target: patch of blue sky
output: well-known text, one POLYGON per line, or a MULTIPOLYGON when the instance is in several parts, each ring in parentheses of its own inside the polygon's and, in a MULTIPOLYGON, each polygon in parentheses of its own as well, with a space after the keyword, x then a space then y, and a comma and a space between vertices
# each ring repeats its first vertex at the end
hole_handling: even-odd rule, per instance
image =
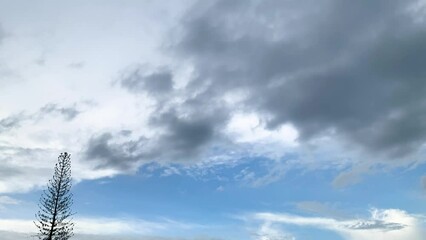
POLYGON ((399 170, 364 176, 361 182, 355 185, 340 189, 333 187, 331 182, 336 175, 335 171, 328 170, 318 171, 289 170, 280 180, 263 186, 253 187, 240 179, 235 179, 242 170, 247 169, 258 177, 268 173, 263 159, 256 159, 240 165, 220 170, 221 178, 206 176, 202 179, 183 174, 175 174, 161 177, 162 169, 157 169, 150 177, 146 177, 142 171, 133 176, 118 176, 112 181, 105 179, 80 183, 74 188, 76 201, 76 207, 89 214, 104 213, 103 208, 109 209, 109 214, 131 213, 136 215, 151 216, 168 216, 195 219, 202 224, 204 218, 210 220, 218 219, 223 220, 224 215, 255 211, 294 211, 295 203, 303 201, 313 201, 325 203, 339 203, 346 209, 354 209, 365 210, 370 207, 387 208, 418 209, 424 209, 421 205, 421 198, 415 194, 420 186, 419 181, 422 172, 420 168, 411 171, 399 170), (398 199, 394 195, 398 193, 398 199))
MULTIPOLYGON (((81 214, 88 215, 101 215, 105 217, 114 217, 127 215, 146 218, 166 217, 196 221, 201 224, 209 224, 213 222, 235 221, 228 216, 250 212, 269 211, 279 212, 302 213, 295 207, 298 202, 309 201, 331 204, 348 212, 356 214, 365 213, 370 208, 395 208, 404 209, 410 212, 426 211, 423 195, 419 194, 420 178, 426 170, 421 165, 413 170, 404 170, 382 171, 371 175, 367 175, 357 184, 340 189, 333 187, 331 183, 337 172, 332 170, 314 171, 290 170, 279 180, 266 185, 254 187, 244 180, 237 177, 243 171, 253 173, 254 178, 268 174, 270 164, 264 159, 258 158, 246 161, 242 164, 221 169, 219 177, 213 172, 203 176, 195 177, 185 174, 174 174, 167 176, 161 176, 165 169, 159 168, 152 172, 151 176, 144 175, 143 168, 134 176, 117 176, 112 180, 108 178, 92 181, 84 181, 74 186, 75 210, 81 214)), ((36 208, 35 204, 28 203, 38 201, 41 191, 35 191, 24 194, 9 195, 29 204, 23 208, 36 208)), ((23 203, 16 206, 12 205, 0 212, 1 216, 16 215, 23 207, 23 203)))

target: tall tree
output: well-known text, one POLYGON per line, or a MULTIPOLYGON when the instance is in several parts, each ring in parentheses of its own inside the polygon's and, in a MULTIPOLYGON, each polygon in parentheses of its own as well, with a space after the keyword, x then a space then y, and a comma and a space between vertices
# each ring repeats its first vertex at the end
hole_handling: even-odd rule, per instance
POLYGON ((73 236, 73 230, 74 224, 72 221, 71 217, 74 213, 70 210, 73 203, 72 194, 70 191, 72 183, 71 174, 71 161, 70 154, 64 152, 59 155, 58 161, 55 165, 53 178, 48 181, 47 189, 43 191, 40 199, 39 210, 36 214, 37 219, 34 223, 38 229, 37 237, 41 240, 67 240, 73 236))

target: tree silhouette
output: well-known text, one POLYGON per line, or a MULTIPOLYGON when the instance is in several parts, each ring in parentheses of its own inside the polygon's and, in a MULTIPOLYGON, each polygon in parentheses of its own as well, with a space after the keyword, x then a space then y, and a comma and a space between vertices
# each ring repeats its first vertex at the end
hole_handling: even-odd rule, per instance
POLYGON ((36 235, 40 240, 67 240, 73 236, 73 230, 74 224, 71 218, 72 214, 71 207, 73 203, 72 194, 70 191, 72 183, 71 174, 71 163, 70 154, 64 152, 59 155, 58 161, 55 165, 53 178, 48 181, 47 189, 42 192, 39 205, 40 210, 37 212, 35 224, 39 231, 36 235))

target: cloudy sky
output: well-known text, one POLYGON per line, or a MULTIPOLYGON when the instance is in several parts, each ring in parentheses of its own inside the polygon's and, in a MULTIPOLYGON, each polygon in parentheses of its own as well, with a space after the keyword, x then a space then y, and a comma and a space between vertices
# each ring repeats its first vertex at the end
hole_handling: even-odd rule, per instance
POLYGON ((352 1, 330 0, 119 0, 80 0, 58 1, 0 0, 0 233, 3 239, 30 239, 35 229, 32 223, 40 195, 52 173, 58 154, 65 151, 72 153, 72 164, 76 240, 97 239, 144 240, 366 240, 377 239, 400 240, 420 240, 426 233, 426 4, 423 0, 366 0, 352 1))

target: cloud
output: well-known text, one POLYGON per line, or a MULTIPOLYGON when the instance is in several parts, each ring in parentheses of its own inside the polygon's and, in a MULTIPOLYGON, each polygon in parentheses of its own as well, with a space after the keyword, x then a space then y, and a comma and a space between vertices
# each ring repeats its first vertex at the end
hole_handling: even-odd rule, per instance
POLYGON ((197 162, 206 157, 205 155, 212 143, 216 141, 220 132, 220 126, 225 117, 220 114, 220 112, 195 115, 188 116, 180 115, 176 110, 171 110, 150 118, 150 125, 158 131, 157 136, 148 138, 143 135, 139 136, 132 140, 122 134, 104 133, 100 135, 92 137, 88 142, 87 147, 84 151, 87 161, 98 160, 98 166, 102 168, 113 168, 123 170, 137 169, 141 164, 150 162, 167 163, 178 163, 189 164, 197 162))
POLYGON ((426 190, 426 176, 422 176, 420 179, 420 183, 422 188, 426 190))
POLYGON ((318 215, 336 218, 341 219, 347 217, 347 214, 335 208, 334 205, 331 205, 327 203, 323 203, 315 201, 304 201, 300 202, 297 202, 295 205, 297 208, 305 212, 318 215))
MULTIPOLYGON (((108 240, 221 240, 217 238, 202 237, 192 238, 181 238, 169 237, 147 236, 136 236, 138 237, 132 236, 121 235, 117 236, 108 236, 108 240)), ((31 234, 27 234, 5 231, 0 231, 1 237, 2 235, 2 240, 26 240, 31 239, 32 235, 31 234)), ((78 234, 73 235, 73 239, 78 240, 101 240, 105 239, 105 236, 101 235, 78 234)))
POLYGON ((85 66, 85 62, 84 61, 81 61, 77 62, 73 62, 68 65, 70 68, 76 69, 80 69, 84 67, 85 66))
POLYGON ((46 116, 58 114, 64 117, 64 119, 69 121, 72 120, 82 112, 75 106, 69 107, 60 106, 57 104, 49 103, 42 107, 36 112, 30 114, 23 112, 11 115, 4 118, 0 119, 0 132, 4 132, 21 127, 23 123, 33 122, 41 119, 46 117, 46 116))
MULTIPOLYGON (((112 236, 108 236, 108 240, 221 240, 217 238, 206 237, 186 238, 172 237, 168 237, 148 236, 133 237, 131 236, 117 236, 119 237, 112 236)), ((87 235, 76 235, 75 238, 77 240, 100 240, 105 239, 105 236, 87 235)))
POLYGON ((295 237, 285 233, 281 230, 270 223, 263 223, 256 232, 252 234, 255 240, 293 240, 297 239, 295 237))
POLYGON ((28 239, 32 236, 30 234, 26 234, 13 232, 5 231, 0 231, 0 233, 3 239, 6 240, 21 240, 28 239))
POLYGON ((1 23, 0 25, 0 44, 2 44, 2 41, 5 36, 5 34, 1 23))
MULTIPOLYGON (((84 14, 80 16, 89 24, 83 29, 59 15, 57 23, 42 20, 38 23, 30 20, 39 15, 57 15, 59 9, 67 9, 66 14, 81 14, 81 9, 72 7, 68 8, 58 5, 37 11, 17 21, 9 21, 13 14, 13 5, 5 16, 8 30, 11 38, 1 44, 2 56, 0 70, 9 68, 19 75, 19 80, 1 88, 1 100, 8 106, 0 110, 0 159, 2 163, 0 170, 0 192, 4 193, 28 191, 45 184, 59 152, 66 151, 73 153, 73 176, 77 181, 133 172, 143 163, 155 161, 170 162, 195 162, 203 151, 208 148, 220 130, 217 124, 212 127, 207 115, 196 118, 197 113, 179 109, 174 114, 170 111, 176 99, 172 97, 155 117, 160 117, 165 121, 155 126, 143 121, 150 118, 151 106, 140 100, 142 94, 128 94, 129 88, 149 91, 150 96, 163 94, 168 97, 168 93, 174 91, 175 73, 173 68, 157 68, 152 71, 138 71, 140 79, 123 80, 122 90, 112 87, 109 79, 116 75, 122 68, 136 61, 148 60, 153 64, 159 62, 160 54, 157 50, 161 38, 186 7, 181 2, 174 4, 143 3, 126 6, 112 4, 107 7, 113 9, 117 7, 129 10, 139 23, 126 21, 122 16, 122 11, 104 14, 99 18, 84 14), (106 43, 93 48, 93 39, 102 37, 106 43), (84 98, 97 104, 87 112, 84 98), (108 29, 98 27, 107 22, 114 22, 115 27, 108 29), (50 31, 65 41, 55 41, 48 36, 50 31), (34 59, 43 59, 44 68, 34 63, 34 59), (183 130, 191 135, 184 138, 177 137, 183 130), (136 13, 133 9, 145 9, 147 14, 136 13), (145 149, 145 137, 151 140, 145 149), (139 27, 143 25, 151 26, 150 30, 139 27), (188 146, 193 143, 199 144, 193 149, 188 146), (36 34, 28 33, 27 25, 36 34), (88 48, 84 53, 74 50, 88 48), (157 144, 172 148, 168 151, 157 144), (69 25, 69 28, 57 28, 61 25, 69 25), (119 132, 128 131, 126 137, 119 132), (202 142, 193 142, 192 137, 202 142), (115 18, 125 20, 116 22, 115 18), (139 44, 142 38, 145 44, 139 44), (157 21, 160 14, 162 21, 157 21), (121 36, 118 40, 113 36, 121 36), (17 115, 22 111, 24 115, 17 115), (167 117, 174 115, 174 119, 167 117)), ((210 114, 212 119, 218 119, 216 115, 210 114)), ((188 106, 194 103, 188 103, 183 107, 192 108, 188 106)), ((97 9, 95 5, 88 10, 97 9)))
MULTIPOLYGON (((207 2, 199 1, 183 15, 181 23, 169 34, 164 34, 184 8, 177 9, 167 26, 152 27, 162 32, 145 40, 156 42, 164 36, 161 55, 152 44, 146 48, 134 48, 129 39, 140 39, 125 35, 119 48, 91 48, 106 52, 102 59, 90 50, 86 56, 73 56, 72 50, 92 45, 91 37, 79 42, 71 39, 46 52, 50 59, 64 59, 47 74, 39 66, 27 71, 22 61, 14 59, 13 69, 22 70, 23 76, 34 81, 25 81, 4 91, 14 91, 23 86, 23 94, 34 95, 35 102, 22 99, 18 106, 31 106, 21 118, 14 118, 16 111, 7 112, 0 124, 0 132, 9 134, 1 139, 4 146, 31 149, 44 149, 49 152, 69 147, 82 158, 80 169, 86 169, 79 179, 134 172, 145 163, 178 164, 183 168, 196 165, 206 168, 215 164, 234 164, 241 159, 261 157, 276 162, 269 164, 270 170, 261 175, 253 170, 240 179, 249 180, 254 186, 262 186, 280 180, 291 168, 322 169, 335 168, 342 172, 332 183, 339 188, 360 180, 360 176, 374 170, 376 165, 384 163, 388 166, 405 166, 425 160, 421 157, 426 137, 425 125, 426 105, 423 62, 426 32, 423 27, 422 12, 413 10, 413 1, 391 0, 342 2, 334 0, 315 1, 311 0, 293 1, 235 1, 215 0, 207 2), (90 95, 98 105, 96 109, 84 112, 79 104, 62 104, 65 98, 77 102, 90 95), (33 90, 38 87, 46 87, 53 90, 53 95, 40 104, 40 91, 33 90), (112 85, 108 79, 122 69, 140 60, 141 64, 123 71, 112 85), (73 66, 89 63, 94 68, 68 69, 75 59, 84 59, 73 66), (34 121, 38 119, 37 130, 29 129, 34 121), (56 75, 68 77, 58 84, 56 75), (65 87, 72 86, 72 91, 64 91, 65 87), (146 67, 144 60, 155 67, 146 67), (62 132, 51 130, 59 126, 62 132), (85 85, 74 80, 81 78, 85 85), (65 60, 62 54, 71 54, 65 60)), ((90 28, 102 22, 94 21, 82 35, 62 29, 58 34, 77 36, 112 36, 109 31, 99 32, 90 28)), ((16 59, 25 59, 27 52, 31 52, 31 62, 45 52, 38 48, 33 51, 24 51, 16 59)), ((21 42, 12 40, 12 49, 16 50, 21 42)), ((30 37, 23 42, 44 41, 30 37)), ((112 34, 118 37, 122 29, 112 34)), ((58 27, 46 22, 50 28, 58 27)), ((141 39, 147 35, 144 31, 141 39)), ((107 40, 116 43, 116 39, 107 40)))
MULTIPOLYGON (((220 138, 220 127, 227 118, 226 113, 212 109, 205 109, 204 113, 197 107, 193 110, 187 116, 173 110, 168 111, 158 116, 154 116, 151 120, 151 124, 164 130, 164 133, 158 138, 158 144, 163 149, 167 149, 169 150, 165 153, 168 159, 175 159, 179 161, 188 161, 193 160, 200 156, 204 152, 206 147, 211 147, 210 143, 220 138)), ((194 108, 194 106, 190 106, 190 108, 194 108)))
POLYGON ((426 88, 423 80, 426 75, 419 54, 426 51, 426 33, 422 24, 415 22, 415 16, 408 9, 416 1, 360 1, 345 3, 338 1, 324 1, 319 5, 308 0, 295 2, 284 1, 236 1, 232 3, 218 0, 208 4, 200 2, 186 16, 180 30, 181 39, 174 45, 174 49, 184 59, 191 59, 196 77, 188 84, 188 88, 203 89, 203 95, 212 98, 223 98, 228 94, 244 91, 245 97, 237 104, 263 116, 269 129, 276 129, 289 122, 299 131, 299 140, 306 143, 322 136, 333 136, 337 139, 344 139, 351 148, 359 148, 378 159, 395 159, 412 156, 420 150, 426 139, 426 133, 424 124, 426 99, 423 93, 426 88))
POLYGON ((248 1, 236 1, 231 4, 222 0, 207 3, 200 1, 184 15, 175 41, 167 43, 175 61, 190 65, 190 72, 183 81, 180 71, 185 67, 149 67, 139 65, 124 72, 115 83, 145 102, 143 96, 151 100, 146 125, 152 134, 139 132, 125 138, 109 131, 92 135, 85 149, 87 160, 96 159, 102 168, 114 168, 120 171, 134 170, 144 163, 151 162, 195 164, 208 160, 212 151, 228 154, 232 145, 242 156, 262 156, 277 160, 268 173, 263 176, 254 175, 251 180, 253 186, 260 186, 280 180, 290 168, 300 167, 304 164, 314 170, 314 164, 306 152, 313 151, 316 158, 321 150, 325 162, 320 168, 326 165, 343 170, 332 183, 335 187, 343 187, 360 181, 362 176, 375 170, 375 164, 382 163, 394 166, 407 166, 417 161, 426 139, 425 112, 426 100, 423 93, 426 86, 422 80, 426 75, 416 54, 426 49, 425 43, 426 31, 416 19, 419 13, 409 10, 416 1, 357 1, 343 4, 335 0, 324 1, 319 5, 309 0, 295 2, 271 0, 266 2, 248 1), (298 155, 300 163, 281 161, 284 156, 289 153, 298 155), (246 119, 257 123, 256 127, 246 119))
POLYGON ((56 104, 53 104, 51 103, 44 106, 40 109, 40 113, 44 115, 51 114, 59 114, 63 116, 66 120, 73 120, 80 112, 75 106, 71 107, 61 107, 56 104))
MULTIPOLYGON (((2 164, 0 167, 0 193, 20 193, 27 192, 36 188, 43 188, 53 173, 53 168, 59 152, 63 152, 69 150, 69 147, 60 148, 36 148, 14 147, 7 144, 0 143, 0 157, 2 164)), ((113 171, 109 169, 104 169, 98 170, 88 166, 87 162, 83 162, 73 155, 72 159, 73 169, 73 179, 78 182, 84 179, 95 179, 115 175, 117 171, 113 171)))
POLYGON ((165 94, 169 93, 173 88, 173 75, 170 70, 164 69, 158 69, 152 72, 144 73, 144 69, 140 67, 133 69, 121 77, 120 81, 120 85, 124 88, 133 93, 139 93, 143 92, 154 95, 159 94, 165 94))
POLYGON ((0 133, 3 132, 5 132, 15 128, 18 128, 20 125, 26 118, 23 114, 15 114, 2 119, 0 119, 0 133))
POLYGON ((332 182, 332 185, 337 188, 342 188, 351 185, 353 185, 361 181, 362 176, 372 171, 371 166, 373 164, 366 164, 362 163, 355 166, 348 170, 340 172, 335 178, 332 182))
POLYGON ((88 141, 87 147, 85 151, 85 158, 91 161, 98 161, 97 168, 116 168, 120 170, 129 170, 134 169, 136 165, 138 160, 143 160, 142 153, 137 153, 144 149, 143 144, 145 140, 141 139, 134 141, 128 141, 120 144, 112 142, 113 136, 111 133, 104 133, 100 135, 93 137, 88 141))
MULTIPOLYGON (((94 217, 90 218, 79 217, 79 218, 74 219, 75 225, 74 231, 75 235, 75 239, 83 240, 88 239, 124 239, 169 240, 181 240, 190 239, 192 238, 177 237, 176 233, 179 232, 205 228, 205 226, 185 222, 181 222, 169 219, 163 219, 156 221, 149 221, 141 219, 106 218, 98 218, 94 217), (175 233, 174 237, 166 237, 168 233, 175 233)), ((0 232, 4 232, 6 237, 10 237, 15 236, 15 239, 26 239, 37 231, 32 220, 20 219, 0 219, 0 232)), ((202 237, 200 239, 212 240, 215 238, 202 237)))
POLYGON ((241 182, 251 187, 260 187, 276 182, 284 177, 292 166, 292 160, 278 160, 280 161, 272 160, 266 160, 268 159, 262 161, 264 170, 267 172, 259 174, 257 168, 252 169, 248 167, 246 167, 239 171, 239 173, 234 176, 234 180, 241 182))
POLYGON ((2 195, 4 196, 0 196, 0 210, 3 209, 8 205, 17 205, 21 203, 22 202, 14 198, 8 196, 2 195))
POLYGON ((152 107, 153 111, 147 117, 147 125, 151 133, 137 133, 125 136, 108 132, 92 136, 84 150, 87 160, 97 159, 103 167, 112 167, 120 170, 134 168, 148 162, 192 164, 208 160, 214 147, 224 148, 227 138, 224 133, 223 127, 229 120, 228 110, 222 104, 223 99, 209 98, 202 93, 198 94, 191 89, 181 88, 176 90, 173 86, 173 73, 166 69, 160 69, 150 72, 141 67, 132 70, 121 76, 119 82, 122 87, 133 93, 143 93, 148 95, 154 103, 152 107))
POLYGON ((252 216, 253 219, 259 220, 269 224, 280 224, 284 226, 297 226, 306 228, 308 227, 332 231, 342 236, 343 239, 354 240, 386 239, 397 240, 409 239, 418 240, 422 239, 424 235, 424 224, 421 216, 413 215, 401 210, 395 209, 379 210, 381 209, 373 209, 371 212, 371 217, 366 219, 352 219, 338 220, 333 218, 309 217, 285 214, 269 213, 257 213, 252 216))
POLYGON ((50 151, 47 149, 32 148, 12 147, 0 144, 0 159, 2 159, 2 165, 0 168, 1 177, 0 178, 0 193, 5 193, 26 192, 36 186, 40 187, 45 184, 49 175, 51 175, 51 171, 53 168, 49 161, 46 161, 45 156, 49 156, 50 151), (33 164, 37 161, 37 165, 33 164))
MULTIPOLYGON (((48 104, 32 112, 26 111, 10 115, 0 119, 0 133, 2 133, 0 140, 0 157, 2 164, 0 167, 0 193, 25 192, 37 187, 43 186, 52 172, 53 166, 58 153, 64 150, 60 145, 57 132, 61 131, 51 125, 56 122, 65 120, 67 123, 75 118, 81 111, 77 110, 77 106, 68 107, 55 104, 48 104), (45 160, 50 159, 51 161, 45 160)), ((74 175, 78 176, 87 174, 88 169, 86 168, 74 175)), ((67 129, 67 126, 63 124, 60 129, 67 129)), ((78 163, 73 166, 78 167, 78 163)), ((93 174, 93 176, 98 176, 98 174, 93 174)))

